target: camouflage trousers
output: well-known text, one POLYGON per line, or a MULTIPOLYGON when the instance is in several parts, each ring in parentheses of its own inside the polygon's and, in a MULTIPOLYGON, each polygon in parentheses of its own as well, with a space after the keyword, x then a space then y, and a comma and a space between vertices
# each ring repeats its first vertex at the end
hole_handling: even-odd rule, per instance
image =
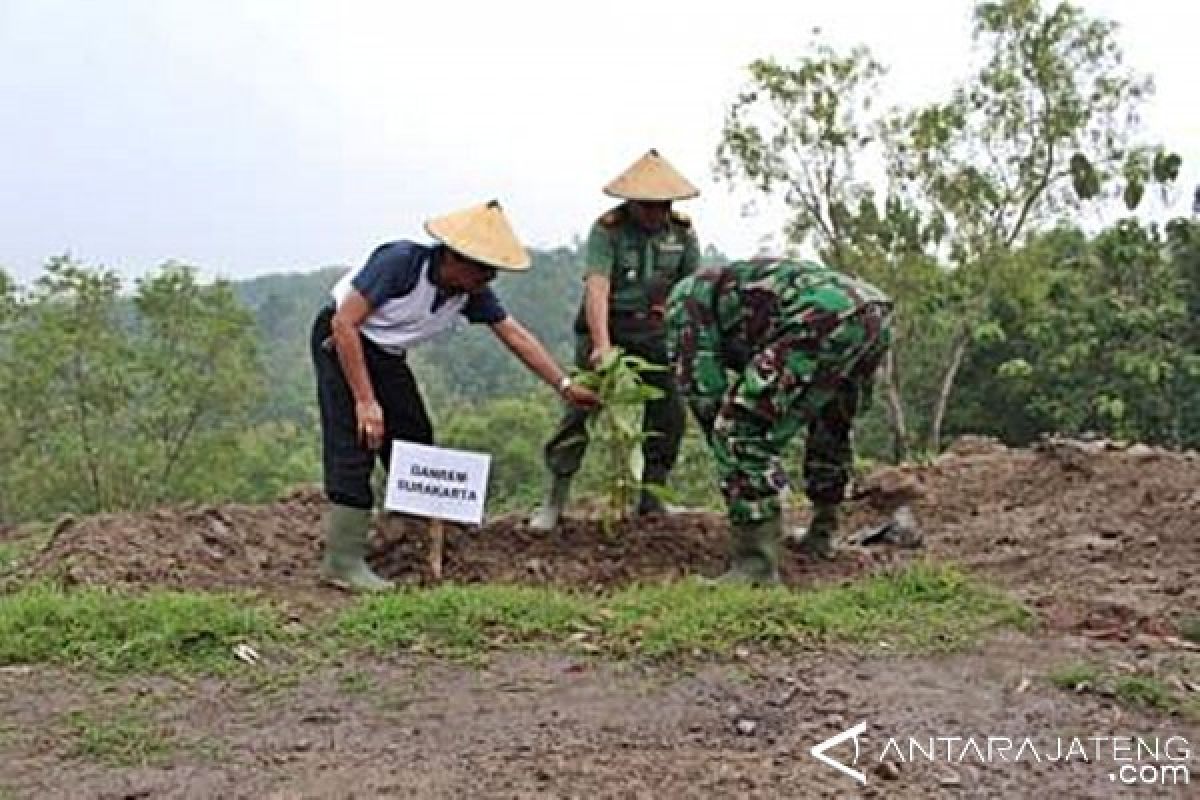
POLYGON ((853 468, 852 430, 854 419, 871 405, 874 376, 890 344, 890 304, 870 303, 842 313, 809 307, 797 312, 804 324, 779 326, 783 333, 760 343, 723 341, 713 316, 715 284, 709 280, 686 280, 674 293, 667 314, 667 345, 677 384, 708 441, 731 522, 736 525, 759 522, 780 515, 780 492, 789 485, 781 454, 802 427, 807 434, 803 468, 806 494, 813 503, 834 504, 841 502, 853 468))

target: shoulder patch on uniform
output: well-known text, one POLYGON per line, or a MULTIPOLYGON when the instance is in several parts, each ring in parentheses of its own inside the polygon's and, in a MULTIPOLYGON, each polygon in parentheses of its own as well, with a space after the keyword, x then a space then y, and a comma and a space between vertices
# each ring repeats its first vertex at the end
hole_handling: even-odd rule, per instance
POLYGON ((671 215, 674 222, 684 227, 691 227, 692 221, 688 215, 680 211, 672 210, 671 215))
POLYGON ((624 205, 609 210, 599 218, 599 222, 606 227, 615 227, 620 225, 624 220, 624 205))

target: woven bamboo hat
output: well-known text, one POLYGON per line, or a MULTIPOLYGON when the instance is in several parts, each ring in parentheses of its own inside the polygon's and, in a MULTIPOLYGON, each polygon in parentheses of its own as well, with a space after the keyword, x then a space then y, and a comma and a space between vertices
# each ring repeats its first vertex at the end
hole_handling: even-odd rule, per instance
POLYGON ((523 271, 531 267, 531 259, 517 238, 498 201, 493 200, 485 204, 469 207, 426 221, 425 228, 428 233, 455 251, 469 258, 500 270, 523 271))
POLYGON ((699 190, 693 185, 653 148, 646 153, 620 175, 604 187, 605 194, 622 199, 656 202, 689 199, 699 195, 699 190))

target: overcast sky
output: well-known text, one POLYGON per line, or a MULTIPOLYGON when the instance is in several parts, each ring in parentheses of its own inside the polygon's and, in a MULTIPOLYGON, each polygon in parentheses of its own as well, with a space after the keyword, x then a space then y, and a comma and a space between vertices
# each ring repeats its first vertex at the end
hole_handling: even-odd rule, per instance
MULTIPOLYGON (((606 0, 596 3, 328 0, 0 0, 0 265, 27 283, 49 256, 66 252, 133 277, 171 258, 229 277, 357 263, 380 241, 406 237, 426 240, 420 224, 426 217, 496 197, 504 203, 523 242, 536 248, 568 243, 611 203, 600 187, 650 147, 656 147, 702 190, 702 197, 679 205, 694 216, 701 239, 734 256, 750 255, 776 220, 741 216, 742 198, 712 180, 711 165, 724 110, 744 80, 743 66, 756 57, 795 55, 818 25, 838 44, 865 43, 888 67, 887 104, 932 99, 965 74, 969 56, 969 9, 967 0, 841 0, 831 3, 737 1, 702 7, 695 2, 606 0)), ((1174 212, 1187 213, 1191 187, 1200 181, 1200 111, 1195 84, 1199 10, 1179 0, 1083 0, 1084 7, 1118 21, 1129 62, 1154 76, 1158 91, 1146 115, 1147 129, 1185 155, 1184 187, 1174 212)))

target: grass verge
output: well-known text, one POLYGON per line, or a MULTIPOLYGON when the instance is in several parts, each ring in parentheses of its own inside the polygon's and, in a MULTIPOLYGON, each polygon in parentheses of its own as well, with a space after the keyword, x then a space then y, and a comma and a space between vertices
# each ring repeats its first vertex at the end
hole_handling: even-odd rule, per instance
POLYGON ((696 582, 629 588, 600 597, 524 587, 494 586, 444 587, 422 592, 393 594, 367 599, 342 613, 332 625, 338 638, 380 649, 417 648, 467 658, 493 646, 559 644, 605 655, 662 658, 690 654, 721 654, 743 644, 768 644, 786 647, 830 639, 863 644, 883 641, 898 650, 923 652, 953 649, 973 642, 983 631, 1007 625, 1025 627, 1031 619, 1014 601, 945 567, 919 564, 892 575, 874 577, 848 586, 796 591, 707 586, 696 582))
MULTIPOLYGON (((518 647, 563 648, 619 658, 632 657, 664 659, 681 656, 725 655, 738 645, 762 645, 785 649, 831 641, 888 646, 894 652, 947 651, 971 644, 985 631, 1007 626, 1026 627, 1032 618, 1009 598, 946 567, 919 563, 898 572, 843 586, 794 591, 707 586, 696 582, 626 588, 603 596, 541 588, 487 585, 449 586, 366 597, 303 634, 286 635, 276 615, 252 603, 222 595, 161 593, 132 596, 92 589, 66 592, 36 587, 0 597, 0 664, 51 664, 117 674, 199 672, 218 673, 244 665, 233 657, 233 648, 242 643, 271 650, 271 655, 309 666, 354 649, 421 651, 465 659, 480 658, 493 649, 518 647)), ((344 688, 353 693, 361 680, 351 677, 344 688)), ((269 676, 277 670, 267 669, 242 674, 269 676)))
POLYGON ((119 674, 201 670, 219 672, 237 663, 231 656, 234 646, 249 640, 260 642, 284 637, 277 621, 269 612, 228 596, 168 592, 133 596, 95 589, 68 591, 45 587, 34 587, 0 597, 0 664, 51 664, 119 674))

